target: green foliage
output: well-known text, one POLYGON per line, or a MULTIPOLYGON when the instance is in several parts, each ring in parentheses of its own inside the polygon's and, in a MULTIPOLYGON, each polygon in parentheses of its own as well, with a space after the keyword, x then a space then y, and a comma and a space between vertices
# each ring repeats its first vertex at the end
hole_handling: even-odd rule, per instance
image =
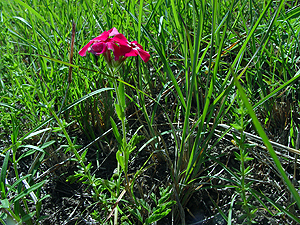
POLYGON ((158 221, 169 214, 171 210, 172 206, 176 205, 176 201, 170 200, 172 194, 171 191, 171 186, 167 187, 169 188, 163 188, 161 187, 159 192, 160 194, 160 198, 159 198, 152 192, 150 196, 153 201, 154 201, 155 205, 156 206, 152 207, 143 199, 136 199, 135 202, 136 204, 134 208, 129 210, 131 214, 133 214, 141 223, 146 225, 151 224, 152 224, 157 221, 158 221))
POLYGON ((234 152, 235 158, 240 164, 240 170, 237 169, 235 179, 236 181, 234 187, 241 198, 241 201, 237 201, 237 204, 242 206, 245 213, 237 219, 244 221, 250 224, 254 222, 254 220, 257 211, 257 207, 251 205, 250 201, 252 197, 251 194, 249 195, 251 187, 254 182, 250 181, 251 182, 247 181, 247 178, 250 177, 252 169, 250 165, 246 167, 248 161, 255 159, 249 156, 248 158, 249 153, 249 149, 255 146, 246 143, 246 136, 244 132, 246 128, 246 124, 244 120, 247 115, 247 110, 243 103, 238 97, 239 104, 239 108, 235 111, 237 111, 236 116, 236 123, 231 125, 232 127, 237 129, 240 133, 239 139, 234 133, 233 136, 235 145, 239 148, 240 152, 234 152))
POLYGON ((221 212, 230 225, 237 202, 244 210, 244 214, 240 219, 250 223, 256 221, 259 209, 253 207, 252 202, 257 200, 272 216, 272 211, 266 206, 266 202, 277 210, 299 223, 297 216, 262 193, 258 193, 248 179, 255 169, 248 165, 256 159, 250 152, 251 146, 243 132, 248 129, 259 134, 266 145, 279 173, 280 178, 287 186, 284 190, 293 196, 290 204, 300 207, 300 198, 294 186, 290 181, 265 133, 277 133, 288 127, 292 146, 296 148, 296 138, 299 131, 298 117, 299 111, 299 59, 300 55, 299 40, 300 23, 299 18, 299 7, 293 1, 205 1, 201 0, 187 1, 172 0, 110 1, 75 1, 23 0, 12 0, 0 2, 0 145, 2 161, 1 180, 1 207, 5 213, 0 216, 0 222, 4 223, 5 217, 28 224, 39 223, 43 197, 38 195, 48 176, 37 182, 33 177, 46 171, 41 165, 57 149, 66 150, 55 153, 74 160, 79 168, 68 178, 68 182, 82 182, 92 195, 94 202, 99 208, 91 213, 94 219, 103 224, 108 217, 108 223, 134 224, 138 221, 144 224, 151 224, 172 213, 175 223, 186 224, 186 209, 193 194, 205 187, 198 184, 212 178, 206 167, 213 161, 218 162, 231 177, 226 179, 222 176, 217 177, 231 183, 235 190, 227 216, 221 212), (147 64, 131 56, 114 70, 108 68, 102 56, 94 57, 90 54, 83 58, 76 53, 91 39, 114 26, 130 40, 137 40, 152 56, 147 64), (136 197, 133 188, 137 178, 147 172, 147 168, 166 163, 170 179, 161 181, 159 197, 154 192, 146 193, 149 198, 136 197), (222 155, 214 158, 213 149, 230 130, 219 133, 218 126, 226 123, 238 131, 233 135, 234 143, 239 149, 233 153, 239 165, 237 169, 225 167, 221 162, 222 155), (116 140, 117 149, 114 153, 119 166, 113 178, 99 178, 94 172, 101 166, 100 157, 104 144, 110 147, 112 142, 109 138, 116 140), (96 150, 96 164, 91 163, 87 149, 81 149, 82 140, 96 141, 93 146, 96 150), (150 154, 142 168, 132 167, 138 171, 132 171, 131 164, 141 153, 150 154), (75 25, 74 56, 70 60, 72 21, 75 25), (21 174, 20 167, 25 160, 32 161, 29 169, 21 174), (138 116, 138 129, 133 128, 129 113, 138 116), (16 180, 7 187, 5 170, 16 180), (114 137, 106 136, 109 131, 113 131, 114 137), (125 197, 119 198, 123 190, 126 190, 125 197), (115 209, 114 220, 109 214, 115 209), (31 194, 37 197, 33 202, 31 194))
POLYGON ((8 170, 8 164, 10 157, 10 152, 7 150, 1 170, 0 184, 1 190, 1 202, 0 207, 2 210, 1 219, 6 219, 7 222, 14 223, 18 222, 19 223, 34 224, 33 217, 36 216, 37 221, 40 220, 40 212, 41 208, 40 205, 43 199, 50 197, 50 195, 46 195, 42 197, 38 195, 40 188, 44 185, 45 181, 29 185, 26 180, 33 177, 29 174, 23 177, 21 177, 15 182, 11 186, 6 180, 6 173, 8 170), (23 210, 20 205, 20 201, 26 206, 31 202, 34 202, 35 210, 29 211, 28 207, 26 207, 26 211, 23 210), (27 198, 30 194, 31 200, 27 198))

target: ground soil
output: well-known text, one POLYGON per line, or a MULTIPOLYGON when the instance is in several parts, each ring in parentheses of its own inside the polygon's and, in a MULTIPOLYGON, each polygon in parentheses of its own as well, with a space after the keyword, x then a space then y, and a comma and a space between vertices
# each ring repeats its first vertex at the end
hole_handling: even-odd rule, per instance
MULTIPOLYGON (((73 154, 54 151, 41 163, 40 172, 36 177, 37 181, 41 174, 59 164, 59 165, 46 176, 46 182, 41 191, 41 195, 50 195, 43 201, 41 214, 46 217, 39 223, 44 225, 99 224, 96 220, 91 217, 91 213, 99 207, 93 200, 91 188, 84 184, 76 182, 72 183, 66 181, 68 177, 78 170, 76 162, 64 161, 73 154)), ((233 178, 222 167, 212 160, 208 160, 205 166, 207 170, 203 175, 220 176, 224 179, 211 179, 209 183, 220 188, 201 188, 195 192, 184 207, 187 224, 227 224, 219 212, 220 209, 227 214, 231 202, 236 192, 234 188, 224 188, 225 184, 231 184, 224 180, 233 178)), ((250 150, 249 157, 255 158, 247 164, 253 169, 248 181, 253 181, 252 188, 258 192, 262 191, 267 197, 284 207, 288 207, 296 215, 300 215, 299 209, 295 206, 290 206, 293 201, 287 188, 279 177, 269 153, 258 144, 250 150)), ((158 193, 158 187, 167 187, 172 181, 167 161, 161 154, 151 154, 151 145, 140 152, 136 151, 132 155, 129 166, 129 174, 133 174, 141 168, 148 159, 148 167, 136 181, 134 188, 136 196, 139 197, 146 193, 158 193)), ((88 145, 87 162, 92 162, 93 172, 97 178, 110 179, 114 173, 117 165, 115 156, 117 144, 111 131, 102 139, 91 145, 94 140, 88 140, 83 132, 76 131, 71 134, 78 137, 78 141, 83 147, 88 145)), ((225 136, 211 151, 212 156, 223 155, 218 159, 229 168, 239 170, 240 163, 235 159, 234 151, 238 151, 237 147, 233 144, 231 136, 225 136)), ((283 214, 279 214, 268 202, 264 202, 274 215, 270 215, 258 201, 253 198, 250 202, 257 210, 255 220, 258 224, 293 224, 290 218, 283 214)), ((294 168, 294 155, 289 152, 282 152, 287 157, 281 157, 283 166, 291 180, 294 168)), ((129 136, 142 124, 146 122, 137 114, 128 120, 129 136)), ((287 144, 288 136, 284 129, 280 131, 269 130, 269 136, 283 144, 287 144)), ((244 224, 244 220, 238 218, 245 212, 236 201, 233 208, 233 224, 244 224)), ((171 135, 163 137, 171 159, 174 160, 174 141, 171 135)), ((172 224, 172 218, 177 218, 177 224, 182 224, 177 216, 172 217, 172 213, 179 211, 173 211, 156 224, 172 224)), ((158 118, 157 129, 160 133, 169 129, 163 118, 158 118)), ((26 172, 33 159, 32 156, 23 159, 19 164, 24 166, 20 171, 26 172)), ((294 182, 295 186, 299 189, 299 171, 294 182)), ((8 183, 14 183, 14 176, 8 176, 8 183)), ((138 149, 148 140, 146 139, 138 144, 138 149)), ((143 129, 143 133, 146 137, 148 131, 143 129)), ((213 138, 213 142, 219 137, 217 136, 213 138)), ((129 199, 125 193, 124 199, 129 199)), ((13 172, 12 167, 8 173, 13 172)), ((242 200, 236 196, 237 201, 242 200)))

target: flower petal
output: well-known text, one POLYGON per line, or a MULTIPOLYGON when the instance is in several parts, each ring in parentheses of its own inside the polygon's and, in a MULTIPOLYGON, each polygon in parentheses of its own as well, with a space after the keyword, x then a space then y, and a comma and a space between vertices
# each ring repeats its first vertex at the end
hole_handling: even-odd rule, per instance
POLYGON ((149 52, 146 51, 142 49, 139 49, 138 52, 139 55, 145 63, 148 62, 149 58, 150 60, 150 56, 149 52))
POLYGON ((106 43, 108 49, 112 50, 114 54, 115 58, 115 60, 118 60, 121 55, 120 49, 118 45, 116 45, 114 41, 110 41, 106 43))
POLYGON ((115 44, 114 47, 113 51, 114 55, 114 60, 117 61, 119 60, 120 56, 122 56, 122 54, 120 50, 120 47, 115 44))
POLYGON ((133 51, 132 48, 127 45, 119 45, 121 54, 124 56, 128 53, 132 51, 133 51))
POLYGON ((132 50, 126 53, 125 54, 126 57, 135 56, 139 55, 138 54, 138 51, 133 49, 130 49, 132 50))
POLYGON ((114 36, 118 34, 119 34, 118 30, 114 27, 107 32, 109 32, 109 36, 114 36))
POLYGON ((140 49, 144 49, 143 48, 140 44, 139 45, 137 41, 133 41, 129 44, 132 44, 140 48, 140 49))
POLYGON ((122 34, 118 34, 114 36, 113 39, 113 40, 117 42, 121 45, 126 45, 127 46, 129 42, 128 41, 124 35, 122 34))
MULTIPOLYGON (((101 54, 107 50, 107 48, 106 44, 102 42, 97 42, 99 43, 94 43, 91 48, 92 48, 92 49, 97 55, 101 54)), ((92 51, 91 53, 93 53, 92 51)))
POLYGON ((102 34, 91 40, 94 41, 105 41, 109 36, 109 32, 108 31, 104 31, 102 34))
POLYGON ((94 41, 91 41, 81 49, 78 53, 79 55, 84 57, 85 55, 86 57, 86 51, 87 53, 88 49, 93 42, 94 41))
POLYGON ((114 51, 114 49, 116 45, 113 41, 109 40, 111 41, 107 41, 106 44, 108 48, 109 49, 113 51, 114 51))

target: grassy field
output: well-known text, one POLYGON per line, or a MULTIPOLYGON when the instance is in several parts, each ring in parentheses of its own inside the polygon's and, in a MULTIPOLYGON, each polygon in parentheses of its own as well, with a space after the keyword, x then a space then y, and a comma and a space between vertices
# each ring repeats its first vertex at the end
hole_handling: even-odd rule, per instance
POLYGON ((228 1, 180 0, 151 1, 85 0, 10 0, 0 2, 0 88, 1 211, 0 223, 5 224, 253 224, 300 224, 299 168, 300 120, 299 108, 300 70, 300 8, 298 1, 232 0, 228 1), (80 50, 90 42, 90 46, 84 57, 80 50))

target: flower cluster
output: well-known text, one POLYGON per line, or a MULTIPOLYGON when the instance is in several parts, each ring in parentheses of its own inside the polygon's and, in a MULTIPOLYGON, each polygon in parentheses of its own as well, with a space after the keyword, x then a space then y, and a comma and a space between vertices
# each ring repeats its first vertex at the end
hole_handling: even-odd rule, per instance
POLYGON ((97 37, 89 41, 88 44, 83 47, 78 53, 82 56, 86 56, 87 51, 93 54, 98 55, 102 54, 107 62, 112 66, 112 61, 110 51, 112 51, 114 55, 114 59, 116 63, 113 63, 114 65, 124 61, 127 57, 139 55, 144 62, 146 62, 149 60, 150 56, 149 52, 145 51, 142 46, 135 41, 131 42, 128 41, 123 34, 119 33, 116 28, 112 28, 111 30, 105 31, 97 37))

